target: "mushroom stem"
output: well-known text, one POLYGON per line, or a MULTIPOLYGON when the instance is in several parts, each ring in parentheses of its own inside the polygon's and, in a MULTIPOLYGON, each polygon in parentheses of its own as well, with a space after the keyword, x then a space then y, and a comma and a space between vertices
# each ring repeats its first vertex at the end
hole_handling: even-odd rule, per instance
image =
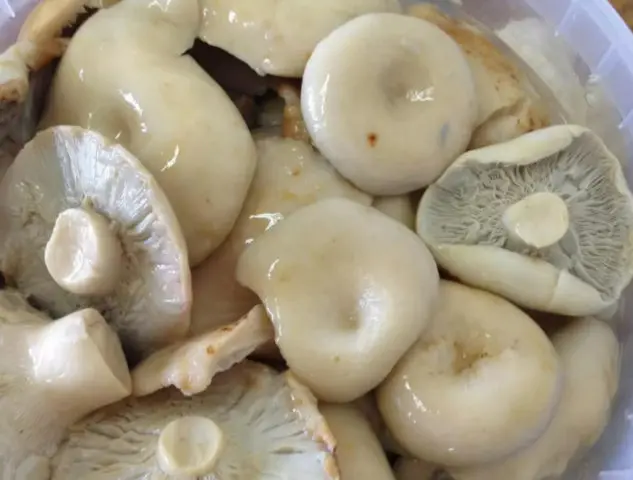
POLYGON ((117 285, 121 270, 123 252, 120 242, 105 217, 87 208, 71 208, 62 212, 57 219, 45 250, 45 261, 48 271, 58 285, 70 292, 79 295, 105 295, 111 293, 117 285))
POLYGON ((538 192, 527 197, 509 207, 503 215, 503 223, 513 240, 517 240, 530 247, 541 249, 554 245, 561 240, 569 229, 569 214, 566 204, 558 195, 548 192, 538 192))
POLYGON ((86 309, 69 315, 46 325, 33 334, 29 350, 33 367, 33 382, 45 386, 52 399, 64 401, 64 408, 80 417, 92 411, 126 397, 131 393, 131 379, 121 345, 117 336, 98 312, 92 309, 86 309))
POLYGON ((221 429, 210 418, 191 416, 187 416, 173 421, 164 428, 158 440, 157 457, 160 467, 167 475, 190 478, 196 478, 211 474, 221 455, 225 445, 225 438, 221 429))

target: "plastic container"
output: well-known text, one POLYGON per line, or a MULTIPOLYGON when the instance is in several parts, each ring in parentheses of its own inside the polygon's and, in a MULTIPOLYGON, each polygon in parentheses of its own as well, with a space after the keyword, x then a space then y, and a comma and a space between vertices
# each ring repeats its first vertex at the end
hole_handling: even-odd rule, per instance
MULTIPOLYGON (((464 15, 495 32, 540 79, 536 81, 555 98, 567 121, 587 125, 599 133, 626 166, 628 182, 633 186, 633 60, 633 35, 612 7, 604 0, 434 0, 433 2, 455 14, 464 15)), ((611 423, 599 444, 566 474, 565 480, 633 480, 633 300, 633 291, 629 291, 622 308, 621 321, 616 326, 624 348, 623 368, 619 395, 611 423)), ((0 52, 12 42, 22 21, 36 0, 0 0, 0 52)))

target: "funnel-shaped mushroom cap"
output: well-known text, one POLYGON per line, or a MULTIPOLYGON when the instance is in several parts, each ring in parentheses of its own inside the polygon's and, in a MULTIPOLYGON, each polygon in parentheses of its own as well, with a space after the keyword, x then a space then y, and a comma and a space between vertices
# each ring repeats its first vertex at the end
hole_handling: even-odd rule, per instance
POLYGON ((209 385, 215 375, 227 370, 244 359, 258 348, 274 340, 274 331, 263 306, 258 305, 248 314, 238 321, 216 330, 168 347, 153 354, 136 367, 132 373, 133 383, 133 394, 137 396, 145 396, 165 387, 174 386, 187 395, 193 395, 204 391, 209 385))
POLYGON ((440 265, 464 282, 494 292, 528 308, 573 316, 596 314, 617 301, 633 275, 633 201, 619 163, 595 134, 579 126, 558 126, 527 134, 507 143, 465 153, 424 195, 418 211, 417 229, 440 265))
POLYGON ((191 296, 186 247, 179 225, 164 194, 151 175, 123 147, 111 144, 97 133, 73 127, 57 127, 38 134, 20 153, 0 184, 0 212, 4 227, 0 233, 2 266, 4 272, 24 294, 33 296, 40 305, 55 316, 61 316, 89 306, 99 310, 121 336, 125 346, 133 351, 144 352, 184 336, 188 330, 191 296), (104 274, 117 275, 116 281, 110 281, 108 289, 104 289, 104 274), (114 256, 107 245, 115 245, 121 250, 114 256), (63 289, 53 278, 65 280, 63 289))
POLYGON ((153 0, 123 2, 99 11, 84 23, 73 37, 60 63, 50 92, 48 105, 41 126, 76 125, 96 131, 124 146, 152 173, 171 203, 185 236, 191 265, 198 264, 223 242, 231 230, 244 202, 256 166, 256 152, 250 133, 239 111, 225 92, 186 52, 191 48, 199 32, 202 10, 198 1, 182 0, 157 3, 153 0))
POLYGON ((280 374, 260 364, 245 362, 216 377, 209 389, 199 395, 188 398, 173 390, 164 390, 152 396, 141 399, 132 399, 106 409, 75 426, 54 460, 53 479, 129 480, 143 478, 162 480, 191 477, 201 480, 229 479, 272 480, 283 478, 302 480, 339 480, 333 454, 335 444, 327 425, 317 409, 315 399, 288 374, 280 374))
POLYGON ((279 223, 288 215, 300 208, 325 198, 342 197, 366 205, 370 204, 371 198, 357 189, 339 175, 333 167, 307 144, 295 140, 256 134, 256 143, 258 154, 258 167, 251 189, 234 229, 225 243, 192 273, 194 299, 191 330, 194 334, 204 333, 237 320, 259 302, 251 291, 240 285, 235 278, 235 271, 239 255, 262 234, 279 223))
POLYGON ((276 342, 290 369, 310 387, 321 400, 343 403, 351 401, 370 391, 380 383, 423 331, 431 315, 437 293, 439 275, 430 253, 413 232, 375 209, 341 198, 323 200, 299 210, 265 233, 242 254, 238 263, 237 279, 257 293, 267 308, 276 330, 276 342))
POLYGON ((5 478, 47 479, 48 459, 54 452, 66 429, 88 413, 129 396, 131 389, 131 380, 120 343, 116 335, 97 312, 91 309, 75 312, 59 320, 53 321, 31 308, 18 293, 3 290, 0 294, 0 341, 4 358, 0 363, 0 400, 2 435, 0 439, 0 463, 5 478))
POLYGON ((249 0, 204 0, 206 9, 201 30, 201 38, 206 42, 224 49, 247 63, 261 75, 270 74, 288 77, 301 77, 307 61, 318 42, 336 28, 352 18, 371 12, 401 12, 399 0, 320 0, 316 2, 311 0, 265 0, 254 3, 249 0))

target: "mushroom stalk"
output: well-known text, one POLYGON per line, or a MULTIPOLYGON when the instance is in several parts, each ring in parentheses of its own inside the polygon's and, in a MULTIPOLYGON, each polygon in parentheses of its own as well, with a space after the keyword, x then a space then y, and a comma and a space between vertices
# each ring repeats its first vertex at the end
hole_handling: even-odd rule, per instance
POLYGON ((538 192, 529 196, 509 207, 503 215, 503 223, 511 238, 521 242, 529 247, 540 249, 552 246, 559 242, 567 232, 570 225, 569 214, 566 204, 558 195, 548 192, 538 192))
POLYGON ((157 456, 160 467, 166 474, 188 479, 193 479, 212 474, 225 446, 225 438, 223 433, 216 423, 206 417, 188 416, 173 421, 163 429, 158 441, 157 456))
POLYGON ((107 295, 115 289, 120 277, 123 253, 120 241, 112 230, 107 219, 86 207, 66 209, 58 216, 45 250, 45 261, 47 269, 57 284, 69 292, 79 295, 107 295))

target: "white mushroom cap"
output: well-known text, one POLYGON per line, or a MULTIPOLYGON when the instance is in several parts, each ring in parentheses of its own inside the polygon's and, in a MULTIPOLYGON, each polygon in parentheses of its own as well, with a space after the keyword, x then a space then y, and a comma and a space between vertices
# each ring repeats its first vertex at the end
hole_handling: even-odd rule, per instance
POLYGON ((438 276, 437 268, 424 244, 408 229, 372 208, 356 204, 345 198, 323 200, 299 210, 260 237, 240 257, 237 272, 238 281, 256 292, 265 305, 275 327, 277 345, 292 371, 321 399, 332 402, 349 402, 363 395, 378 385, 423 331, 431 314, 437 292, 438 276))
POLYGON ((408 14, 428 21, 436 25, 453 38, 463 50, 473 73, 479 110, 477 128, 473 134, 469 149, 501 143, 510 140, 530 131, 543 128, 549 124, 549 119, 546 111, 536 100, 535 92, 523 74, 510 58, 509 52, 505 52, 480 30, 464 21, 450 17, 439 10, 438 6, 428 3, 419 3, 409 7, 408 14))
POLYGON ((88 413, 128 396, 131 390, 131 381, 121 346, 116 335, 97 312, 91 309, 75 312, 59 320, 52 321, 29 307, 18 293, 3 290, 0 294, 0 341, 5 359, 0 362, 0 407, 2 411, 0 445, 0 463, 5 478, 48 478, 48 459, 54 452, 66 429, 88 413))
POLYGON ((169 2, 162 8, 153 8, 154 0, 144 0, 140 2, 122 2, 96 13, 84 23, 73 37, 56 73, 41 126, 78 125, 96 131, 128 148, 154 176, 171 203, 185 236, 191 265, 197 265, 222 243, 231 230, 244 202, 256 165, 256 153, 250 133, 239 112, 228 96, 190 56, 183 54, 192 46, 199 31, 202 13, 197 2, 169 2))
POLYGON ((407 195, 400 195, 402 196, 379 197, 374 198, 372 206, 378 210, 404 225, 411 230, 415 230, 416 218, 416 213, 412 199, 407 195))
POLYGON ((557 478, 565 472, 570 462, 588 451, 599 439, 610 418, 612 402, 617 392, 620 368, 620 346, 616 337, 605 323, 589 318, 576 320, 553 337, 552 341, 560 357, 565 374, 565 382, 562 399, 554 417, 546 432, 533 444, 503 461, 479 468, 449 469, 454 480, 536 480, 557 478))
POLYGON ((239 255, 263 233, 276 225, 288 215, 300 208, 325 198, 336 197, 346 198, 364 205, 370 205, 371 198, 354 187, 341 177, 328 162, 308 145, 299 141, 271 136, 256 134, 256 145, 258 153, 258 168, 247 199, 234 228, 226 242, 192 273, 194 301, 192 309, 191 331, 195 334, 200 334, 227 324, 238 319, 258 303, 257 297, 249 290, 238 283, 235 277, 235 271, 239 255))
POLYGON ((144 352, 184 336, 188 330, 191 292, 186 246, 178 224, 169 203, 151 175, 121 146, 111 144, 98 134, 75 127, 56 127, 39 134, 20 153, 0 184, 0 210, 5 228, 0 232, 2 271, 24 293, 35 298, 40 305, 55 316, 61 316, 86 307, 93 307, 100 311, 119 333, 126 347, 134 352, 144 352), (100 232, 107 240, 84 237, 82 223, 66 222, 67 216, 78 210, 81 218, 87 215, 98 219, 100 232), (88 277, 74 278, 71 271, 84 269, 86 260, 91 264, 88 277), (118 256, 101 248, 106 244, 116 245, 123 254, 118 256), (116 278, 100 284, 99 274, 118 273, 116 278), (82 287, 91 287, 84 291, 94 295, 82 295, 82 287), (100 265, 106 270, 90 271, 100 265))
POLYGON ((366 418, 358 409, 350 405, 322 405, 321 411, 336 441, 337 446, 335 456, 341 475, 341 480, 395 480, 391 467, 379 441, 366 418))
POLYGON ((415 457, 439 464, 456 466, 480 464, 500 459, 535 441, 547 428, 560 399, 561 371, 556 353, 549 339, 533 320, 512 304, 494 295, 458 284, 442 281, 437 307, 429 328, 401 360, 377 392, 378 404, 384 420, 395 439, 415 457))
POLYGON ((527 308, 574 316, 596 314, 615 303, 633 276, 633 202, 619 162, 593 133, 579 126, 557 126, 527 134, 507 143, 465 153, 424 195, 418 211, 417 231, 431 249, 439 264, 463 282, 491 291, 527 308))
POLYGON ((360 188, 374 195, 397 195, 417 190, 433 182, 467 147, 476 121, 477 107, 473 77, 463 52, 449 36, 432 24, 420 19, 393 14, 366 14, 343 25, 321 41, 308 62, 303 78, 302 97, 302 111, 309 132, 315 144, 342 174, 360 188))
POLYGON ((215 375, 227 370, 243 360, 257 349, 274 339, 274 331, 263 307, 259 305, 238 321, 216 330, 170 346, 153 354, 136 367, 132 373, 134 396, 144 396, 173 385, 186 395, 193 395, 204 391, 210 384, 215 375))
POLYGON ((338 480, 339 476, 333 456, 335 442, 323 418, 318 412, 314 398, 288 374, 279 374, 265 366, 249 362, 245 362, 216 377, 209 389, 199 395, 187 398, 172 390, 164 390, 150 397, 129 400, 102 411, 75 426, 54 460, 53 480, 89 478, 95 480, 146 478, 193 478, 204 480, 236 478, 254 480, 271 480, 281 478, 315 480, 338 480), (174 433, 182 440, 175 442, 174 433))
POLYGON ((301 77, 307 61, 318 42, 336 28, 350 19, 366 13, 375 12, 401 12, 399 0, 321 0, 317 2, 310 0, 262 0, 254 4, 248 0, 208 0, 202 22, 201 38, 206 42, 224 49, 248 64, 261 75, 270 74, 288 77, 301 77))

